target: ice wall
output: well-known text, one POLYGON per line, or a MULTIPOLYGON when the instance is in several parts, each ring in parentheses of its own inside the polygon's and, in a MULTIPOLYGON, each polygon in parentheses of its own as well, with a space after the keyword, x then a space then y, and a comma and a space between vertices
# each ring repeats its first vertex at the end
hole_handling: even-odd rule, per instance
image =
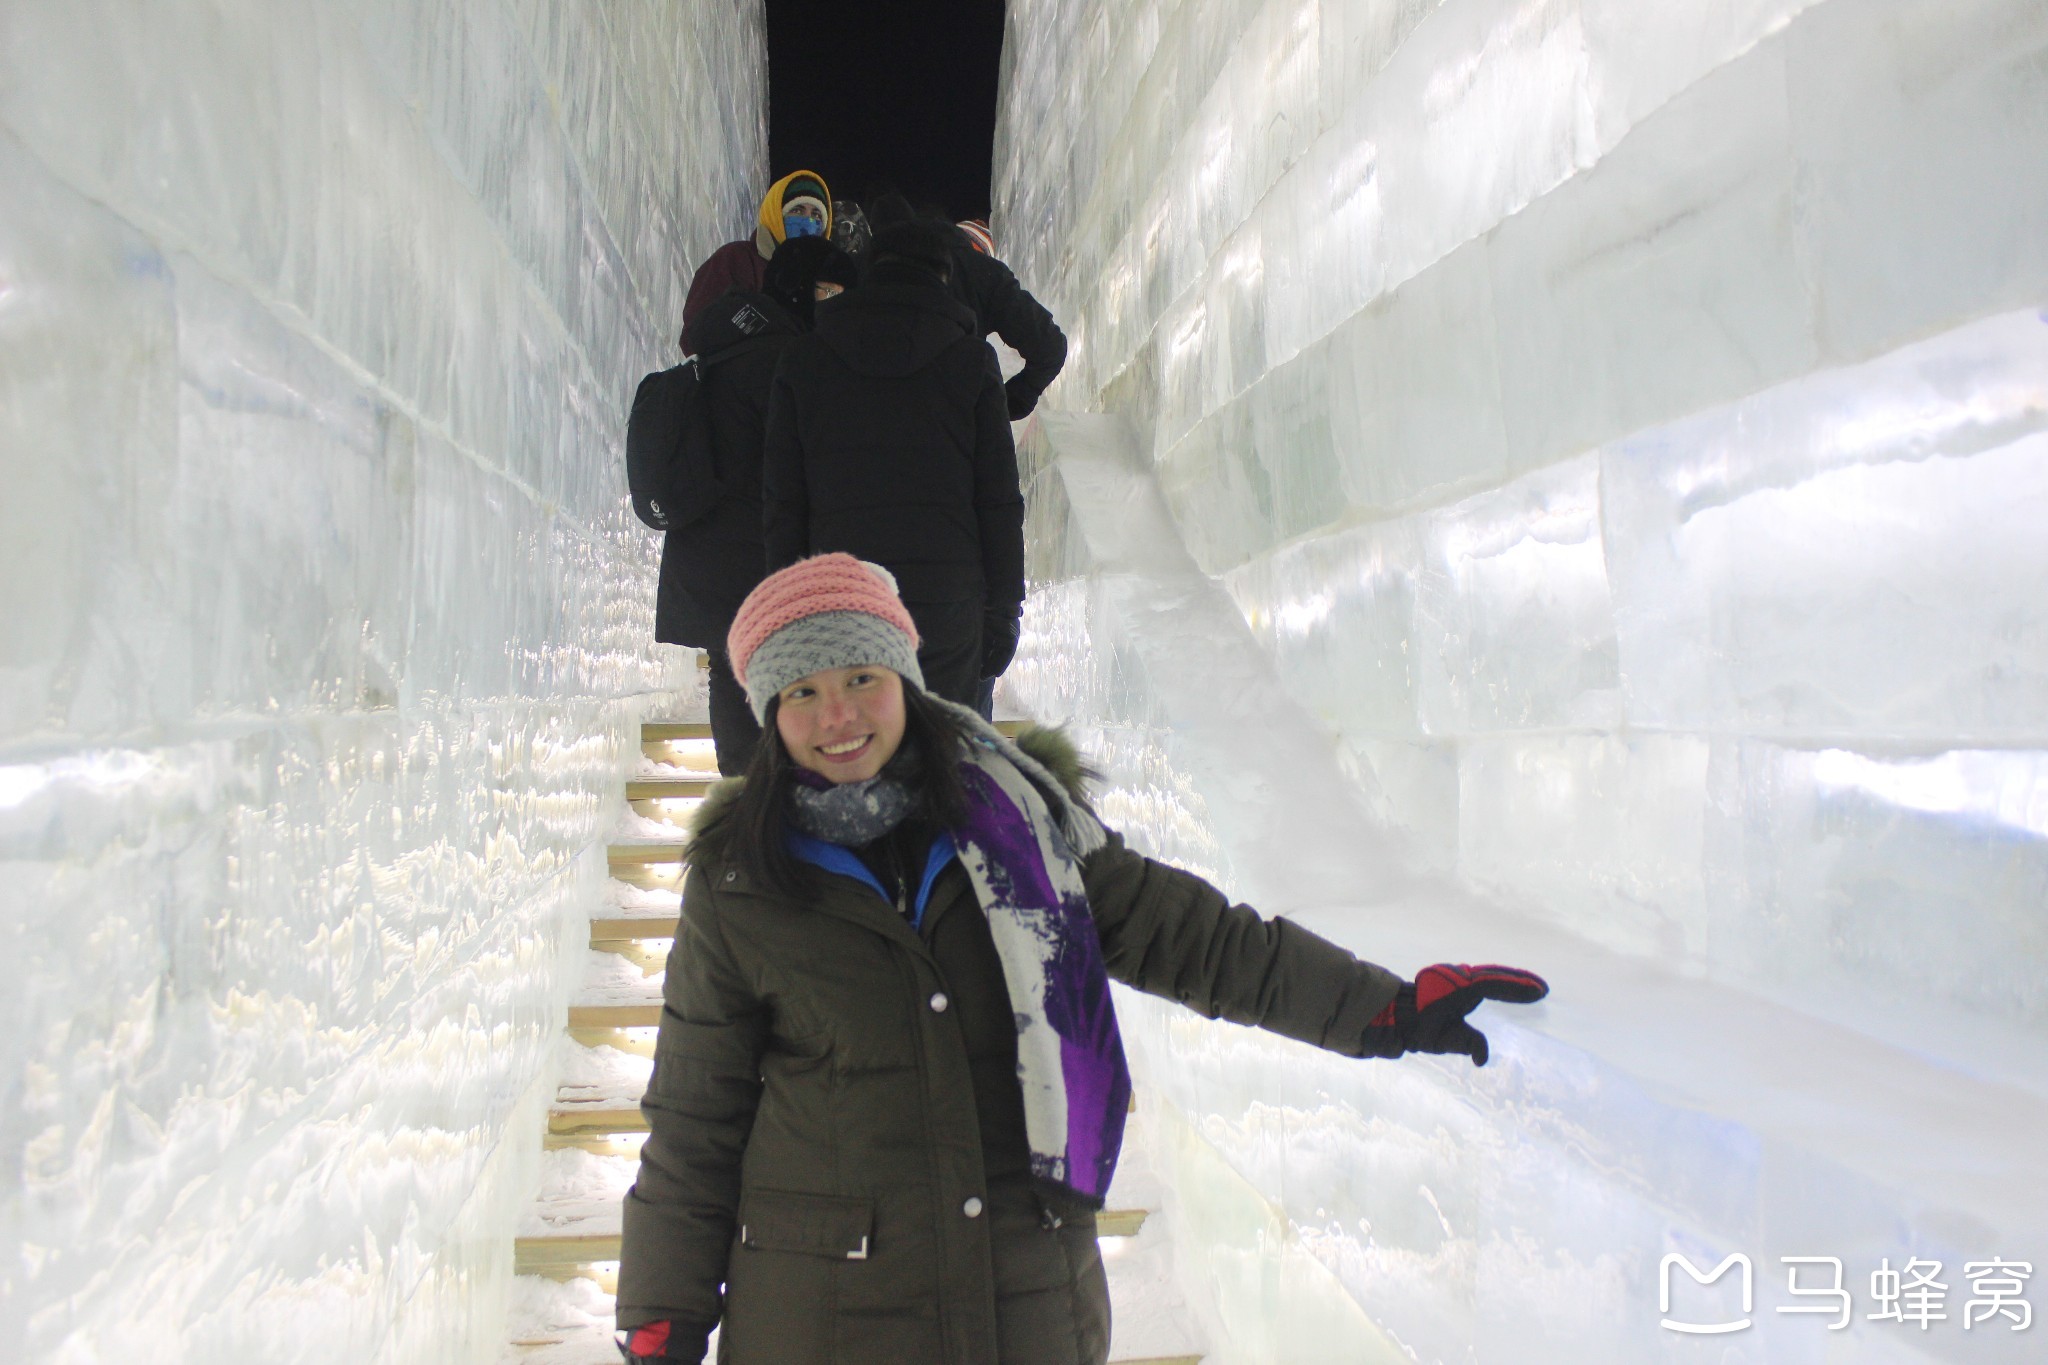
MULTIPOLYGON (((1158 1090, 1278 1221, 1189 1242, 1241 1359, 1320 1358, 1255 1332, 1279 1300, 1217 1268, 1262 1236, 1300 1240, 1401 1349, 1425 1359, 1596 1359, 1819 1359, 1835 1345, 1766 1307, 1748 1335, 1695 1342, 1656 1326, 1657 1257, 1747 1251, 1784 1301, 1782 1254, 1841 1255, 1864 1313, 1878 1257, 2038 1255, 2048 1224, 2010 1144, 2047 1093, 2048 831, 2048 367, 2048 11, 2028 0, 1870 0, 1647 5, 1638 0, 1306 0, 1058 5, 1012 4, 997 152, 998 243, 1076 342, 1050 406, 1112 414, 1126 437, 1048 419, 1034 436, 1034 594, 1018 699, 1098 731, 1118 776, 1117 804, 1154 841, 1373 951, 1536 953, 1579 993, 1550 1007, 1536 1070, 1365 1079, 1164 1015, 1139 1029, 1158 1090), (1361 807, 1357 895, 1273 865, 1294 768, 1227 757, 1266 732, 1186 682, 1203 631, 1234 692, 1315 720, 1361 807), (1188 578, 1103 540, 1155 483, 1188 578), (1149 629, 1207 590, 1238 609, 1145 649, 1149 629), (1699 1053, 1693 1037, 1748 1037, 1763 1016, 1806 1064, 1789 1077, 1762 1042, 1699 1053), (2028 1189, 2007 1208, 1956 1183, 1965 1170, 2016 1172, 2028 1189), (1962 1131, 1919 1128, 1917 1089, 1978 1117, 1962 1131), (1137 486, 1101 473, 1135 461, 1137 486)), ((1943 1335, 1856 1328, 1853 1359, 2022 1359, 1961 1322, 1960 1298, 1943 1335)))
POLYGON ((538 1152, 541 1059, 569 987, 576 916, 603 878, 599 841, 641 713, 695 682, 684 653, 651 645, 653 542, 622 506, 619 444, 633 382, 669 357, 690 266, 745 223, 765 165, 763 19, 740 0, 620 5, 531 0, 219 3, 0 6, 0 966, 0 1336, 16 1359, 339 1362, 484 1359, 497 1349, 517 1207, 538 1152))

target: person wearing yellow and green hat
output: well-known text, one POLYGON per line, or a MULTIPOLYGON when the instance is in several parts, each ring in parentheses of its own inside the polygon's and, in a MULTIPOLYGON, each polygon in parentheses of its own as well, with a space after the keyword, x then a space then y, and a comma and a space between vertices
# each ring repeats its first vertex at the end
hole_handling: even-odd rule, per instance
POLYGON ((792 237, 829 236, 832 226, 832 197, 824 179, 810 170, 798 170, 777 180, 763 197, 753 237, 729 242, 712 254, 695 272, 686 297, 683 322, 685 330, 706 306, 732 289, 758 291, 763 287, 767 262, 781 243, 792 237))

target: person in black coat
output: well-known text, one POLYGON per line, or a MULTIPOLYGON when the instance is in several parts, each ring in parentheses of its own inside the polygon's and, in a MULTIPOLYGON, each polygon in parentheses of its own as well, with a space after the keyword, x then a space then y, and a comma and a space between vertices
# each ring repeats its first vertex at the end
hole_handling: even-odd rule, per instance
POLYGON ((919 663, 932 692, 971 706, 980 680, 1008 664, 988 653, 1014 649, 1024 590, 1021 494, 1003 384, 991 366, 973 314, 949 291, 956 228, 910 221, 878 231, 861 286, 818 307, 816 332, 787 347, 769 401, 764 488, 768 569, 773 571, 810 555, 841 550, 889 569, 920 633, 919 663))
POLYGON ((838 293, 858 280, 857 268, 847 254, 820 238, 796 238, 780 246, 767 266, 763 291, 732 290, 706 306, 686 326, 681 342, 686 353, 695 354, 708 443, 708 475, 719 487, 714 509, 686 525, 671 527, 664 540, 655 632, 658 641, 702 647, 709 656, 710 716, 721 775, 744 772, 761 731, 726 659, 726 636, 739 605, 764 575, 762 461, 770 386, 784 349, 810 328, 816 299, 838 293))
MULTIPOLYGON (((948 223, 951 264, 949 287, 957 300, 974 312, 976 334, 985 341, 990 334, 998 336, 1024 361, 1024 367, 1004 384, 1008 417, 1015 422, 1032 413, 1044 389, 1058 376, 1067 354, 1067 340, 1050 312, 1022 286, 1008 266, 974 242, 964 230, 948 223)), ((876 198, 868 219, 875 230, 911 221, 942 221, 920 214, 902 195, 887 192, 876 198)), ((992 348, 988 357, 990 365, 999 369, 992 348)))

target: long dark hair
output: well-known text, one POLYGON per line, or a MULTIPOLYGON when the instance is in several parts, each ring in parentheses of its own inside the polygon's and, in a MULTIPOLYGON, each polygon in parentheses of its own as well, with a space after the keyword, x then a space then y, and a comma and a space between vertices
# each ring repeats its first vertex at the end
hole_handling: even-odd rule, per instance
MULTIPOLYGON (((729 816, 734 832, 731 856, 749 876, 779 895, 805 897, 817 890, 816 869, 790 852, 787 841, 789 792, 799 769, 783 745, 777 724, 780 696, 771 699, 765 715, 763 736, 744 775, 745 782, 729 816)), ((905 730, 899 754, 907 750, 917 758, 916 784, 921 801, 913 816, 941 828, 956 828, 966 817, 966 797, 959 770, 962 736, 959 724, 907 679, 903 684, 905 730)))

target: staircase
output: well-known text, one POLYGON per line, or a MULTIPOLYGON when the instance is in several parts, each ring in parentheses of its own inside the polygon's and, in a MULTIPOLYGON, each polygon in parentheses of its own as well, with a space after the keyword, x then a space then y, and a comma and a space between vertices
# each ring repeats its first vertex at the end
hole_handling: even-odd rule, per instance
MULTIPOLYGON (((613 1365, 612 1320, 623 1196, 633 1180, 647 1128, 638 1104, 651 1070, 666 959, 676 931, 686 825, 690 814, 718 779, 707 723, 657 722, 642 726, 642 770, 626 784, 629 811, 607 852, 612 880, 606 908, 592 918, 583 984, 568 1011, 561 1082, 544 1137, 542 1189, 525 1214, 515 1245, 516 1284, 505 1365, 613 1365)), ((1126 1161, 1098 1223, 1119 1321, 1111 1359, 1121 1365, 1197 1365, 1202 1355, 1189 1349, 1185 1309, 1172 1290, 1171 1256, 1164 1232, 1146 1225, 1157 1202, 1134 1121, 1126 1161)), ((1014 734, 1020 724, 1000 721, 999 728, 1014 734)))

